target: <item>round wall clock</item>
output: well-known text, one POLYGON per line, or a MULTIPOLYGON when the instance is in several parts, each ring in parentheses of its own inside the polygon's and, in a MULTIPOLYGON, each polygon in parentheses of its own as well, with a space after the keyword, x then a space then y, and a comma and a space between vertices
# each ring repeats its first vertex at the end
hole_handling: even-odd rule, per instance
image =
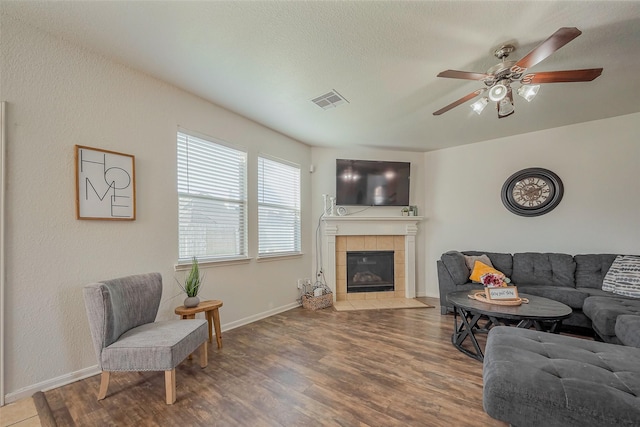
POLYGON ((528 168, 517 172, 510 176, 505 182, 502 188, 501 197, 503 203, 507 209, 517 215, 530 217, 542 215, 551 211, 560 203, 564 191, 562 182, 556 174, 546 169, 540 168, 528 168))

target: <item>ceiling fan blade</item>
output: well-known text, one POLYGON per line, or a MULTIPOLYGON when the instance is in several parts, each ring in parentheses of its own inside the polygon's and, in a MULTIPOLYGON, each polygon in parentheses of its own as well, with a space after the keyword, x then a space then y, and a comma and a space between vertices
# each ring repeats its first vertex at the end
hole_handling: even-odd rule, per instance
POLYGON ((433 115, 440 115, 476 97, 487 90, 483 88, 475 91, 461 98, 433 113, 433 115))
POLYGON ((562 82, 582 82, 591 81, 601 75, 603 68, 595 68, 593 69, 570 70, 564 71, 540 72, 525 75, 522 80, 523 84, 536 84, 562 82))
POLYGON ((583 33, 575 27, 563 27, 558 30, 543 42, 518 61, 512 68, 512 70, 516 67, 525 70, 537 64, 574 39, 583 33))
POLYGON ((445 70, 437 75, 437 77, 454 78, 460 79, 475 80, 483 80, 492 77, 491 75, 483 73, 468 72, 464 71, 450 70, 445 70))

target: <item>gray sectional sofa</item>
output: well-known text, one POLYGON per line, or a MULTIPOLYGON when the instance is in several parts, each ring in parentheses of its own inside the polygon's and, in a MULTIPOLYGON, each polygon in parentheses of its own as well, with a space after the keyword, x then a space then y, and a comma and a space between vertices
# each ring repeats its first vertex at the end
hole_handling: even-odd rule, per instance
POLYGON ((444 315, 453 308, 446 305, 446 295, 451 292, 462 290, 482 289, 482 285, 469 280, 469 269, 465 261, 464 255, 477 256, 484 254, 488 256, 494 267, 504 273, 518 288, 519 292, 548 298, 561 302, 572 308, 573 312, 570 318, 563 321, 563 325, 594 329, 605 342, 620 343, 615 334, 616 318, 622 314, 640 314, 640 300, 623 297, 602 290, 603 279, 617 255, 613 254, 602 254, 572 255, 556 253, 517 253, 513 254, 475 251, 451 251, 443 254, 437 262, 441 310, 444 315))
POLYGON ((518 427, 557 426, 640 426, 640 299, 622 297, 601 289, 603 280, 617 255, 609 254, 575 255, 548 253, 523 253, 509 254, 472 251, 462 252, 451 251, 444 254, 437 263, 442 314, 450 310, 446 305, 446 294, 460 290, 482 289, 482 285, 469 282, 469 271, 463 255, 478 256, 486 253, 495 268, 512 279, 520 292, 545 297, 564 303, 573 309, 573 315, 564 321, 565 325, 591 328, 603 342, 518 328, 499 326, 491 329, 488 336, 483 365, 483 405, 486 412, 492 417, 518 427))

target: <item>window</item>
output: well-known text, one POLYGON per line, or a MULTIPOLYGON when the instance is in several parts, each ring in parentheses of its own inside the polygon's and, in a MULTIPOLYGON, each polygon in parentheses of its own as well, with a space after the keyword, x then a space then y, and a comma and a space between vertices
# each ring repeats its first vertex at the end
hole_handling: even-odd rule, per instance
POLYGON ((246 257, 247 253, 246 232, 247 213, 246 198, 246 153, 223 144, 178 131, 177 140, 178 176, 177 181, 179 201, 179 261, 190 261, 192 257, 216 259, 246 257))
POLYGON ((263 157, 258 157, 258 214, 259 244, 258 253, 263 256, 276 255, 282 255, 300 253, 301 249, 300 212, 300 171, 299 167, 268 159, 263 157))

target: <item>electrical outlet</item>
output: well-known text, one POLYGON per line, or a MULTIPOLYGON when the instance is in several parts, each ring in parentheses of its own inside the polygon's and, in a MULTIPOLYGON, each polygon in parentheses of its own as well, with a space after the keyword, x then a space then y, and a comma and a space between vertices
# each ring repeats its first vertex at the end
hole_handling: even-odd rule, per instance
POLYGON ((305 279, 297 279, 297 287, 298 289, 302 289, 304 282, 305 279))

